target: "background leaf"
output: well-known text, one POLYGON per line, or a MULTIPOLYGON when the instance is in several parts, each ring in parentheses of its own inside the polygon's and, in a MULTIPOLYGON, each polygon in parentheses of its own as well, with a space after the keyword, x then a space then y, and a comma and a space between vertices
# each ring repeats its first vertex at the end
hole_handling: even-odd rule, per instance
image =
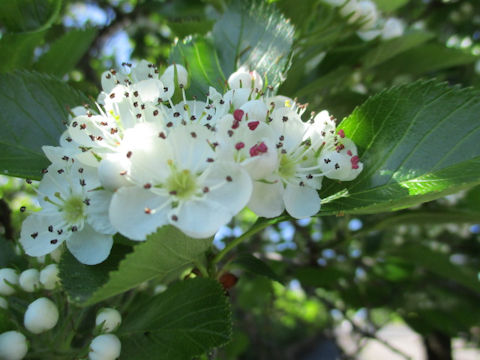
POLYGON ((167 226, 161 228, 154 234, 148 236, 146 241, 139 244, 134 247, 134 251, 126 256, 126 258, 119 263, 118 269, 109 273, 108 281, 95 291, 92 296, 85 304, 90 305, 131 289, 146 281, 154 279, 160 281, 172 278, 179 275, 183 271, 195 262, 199 262, 204 260, 204 254, 211 245, 212 239, 193 239, 188 237, 179 230, 171 226, 167 226))
POLYGON ((250 254, 240 254, 232 261, 232 265, 237 266, 254 274, 267 277, 268 278, 276 281, 282 283, 281 279, 271 268, 268 264, 254 256, 250 254))
POLYGON ((9 31, 14 32, 39 31, 48 28, 55 20, 59 14, 63 0, 37 0, 33 1, 27 0, 9 0, 0 2, 0 20, 6 27, 9 31))
POLYGON ((231 334, 231 314, 227 299, 218 283, 211 279, 197 278, 176 283, 172 285, 164 292, 159 295, 149 298, 134 307, 123 320, 119 333, 122 344, 122 359, 128 359, 189 360, 195 356, 199 355, 214 347, 218 347, 229 341, 231 334))
POLYGON ((89 48, 97 33, 96 29, 92 28, 86 29, 75 29, 66 33, 54 42, 52 44, 48 51, 46 52, 40 57, 35 65, 36 70, 56 75, 60 77, 71 71, 89 48))
POLYGON ((57 146, 61 134, 65 128, 63 122, 67 120, 67 108, 87 103, 88 99, 82 94, 56 78, 32 72, 17 72, 17 73, 0 75, 0 130, 0 171, 11 176, 28 177, 34 179, 41 179, 41 170, 50 164, 40 148, 44 145, 50 145, 57 146))
POLYGON ((12 34, 8 33, 3 35, 0 39, 0 73, 10 72, 16 69, 30 68, 33 61, 34 50, 41 42, 46 32, 36 32, 34 33, 14 33, 12 34))
POLYGON ((434 199, 480 183, 480 144, 477 140, 480 129, 478 121, 478 113, 480 109, 480 96, 470 89, 461 89, 432 81, 420 81, 415 83, 390 89, 371 98, 340 124, 340 128, 357 144, 365 168, 358 178, 342 185, 331 182, 323 188, 323 194, 335 194, 325 200, 321 212, 369 213, 394 210, 434 199))
POLYGON ((264 2, 236 2, 231 4, 213 28, 213 35, 216 47, 218 51, 224 73, 231 74, 239 67, 243 65, 255 70, 267 77, 269 85, 278 86, 283 80, 283 74, 286 70, 293 41, 294 27, 285 19, 281 13, 271 6, 267 6, 264 2))

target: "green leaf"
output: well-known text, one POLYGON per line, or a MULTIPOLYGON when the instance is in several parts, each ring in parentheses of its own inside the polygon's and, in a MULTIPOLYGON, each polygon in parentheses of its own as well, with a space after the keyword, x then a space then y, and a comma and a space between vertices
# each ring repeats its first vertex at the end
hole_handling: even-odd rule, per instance
POLYGON ((231 332, 231 316, 229 304, 218 282, 211 279, 197 278, 176 283, 170 286, 166 291, 143 302, 135 304, 124 319, 118 334, 122 343, 122 359, 189 360, 204 353, 212 348, 222 346, 230 340, 231 332))
POLYGON ((67 293, 70 299, 75 302, 80 303, 87 301, 95 291, 107 282, 109 278, 109 273, 117 269, 120 261, 124 259, 127 254, 132 252, 132 247, 130 246, 115 244, 107 260, 100 264, 93 266, 80 263, 69 251, 65 251, 59 265, 61 282, 63 288, 67 293))
POLYGON ((40 148, 44 145, 58 145, 59 138, 65 127, 62 123, 67 120, 67 107, 73 107, 88 102, 87 98, 82 94, 56 78, 32 72, 17 72, 17 73, 0 75, 0 171, 11 176, 28 177, 34 179, 41 179, 41 170, 50 164, 40 148))
POLYGON ((239 67, 244 65, 250 69, 258 71, 262 76, 266 76, 269 84, 275 87, 283 81, 283 73, 287 70, 288 62, 293 41, 294 31, 293 27, 278 10, 264 2, 235 2, 228 7, 221 19, 214 25, 213 35, 223 69, 226 74, 231 74, 239 67))
POLYGON ((182 20, 178 21, 172 20, 168 21, 168 25, 175 35, 182 39, 190 35, 197 34, 204 35, 211 30, 215 22, 211 20, 187 19, 189 20, 182 20))
POLYGON ((254 256, 250 254, 240 254, 232 261, 232 265, 235 265, 254 274, 267 277, 268 278, 276 281, 282 283, 281 279, 271 268, 268 264, 254 256))
POLYGON ((391 12, 396 10, 402 7, 407 4, 410 0, 374 0, 377 5, 379 10, 383 12, 391 12))
POLYGON ((395 249, 392 254, 403 257, 405 260, 425 269, 441 277, 452 280, 480 294, 480 282, 477 276, 477 272, 470 269, 465 266, 456 265, 451 262, 449 253, 443 253, 432 250, 425 246, 417 244, 406 244, 395 249))
POLYGON ((62 0, 37 0, 33 1, 29 0, 10 0, 6 1, 0 1, 0 23, 3 23, 9 31, 14 32, 42 31, 51 26, 58 16, 61 10, 62 0))
POLYGON ((389 78, 397 75, 401 73, 416 75, 420 75, 454 67, 473 63, 480 58, 462 49, 448 48, 443 45, 434 43, 431 43, 416 47, 403 53, 379 66, 376 74, 378 78, 389 78))
POLYGON ((184 41, 176 44, 173 48, 169 60, 170 63, 175 63, 184 65, 188 70, 190 78, 190 85, 189 90, 190 94, 196 96, 201 99, 205 98, 209 91, 209 85, 219 90, 224 87, 226 79, 220 66, 216 51, 211 41, 205 38, 196 37, 193 39, 184 41))
POLYGON ((335 288, 338 284, 339 280, 349 276, 346 272, 342 271, 337 268, 331 266, 323 268, 311 267, 300 268, 296 270, 294 274, 294 278, 298 279, 303 286, 311 286, 321 288, 335 288))
POLYGON ((148 236, 146 241, 139 244, 134 247, 134 251, 126 256, 119 264, 118 269, 109 273, 108 281, 95 291, 92 296, 86 303, 87 305, 96 303, 129 290, 147 281, 155 279, 159 281, 166 281, 178 275, 194 263, 203 261, 205 252, 211 245, 212 239, 194 239, 190 238, 177 229, 172 226, 166 226, 161 228, 155 233, 148 236))
POLYGON ((16 69, 29 68, 33 61, 34 49, 42 43, 45 32, 37 32, 35 33, 4 34, 0 39, 0 73, 10 72, 16 69))
POLYGON ((35 69, 39 71, 53 74, 61 77, 71 71, 89 48, 97 33, 96 29, 92 28, 87 29, 75 29, 66 33, 53 43, 48 51, 43 54, 35 65, 35 69))
POLYGON ((447 194, 453 193, 480 183, 480 151, 478 115, 480 108, 480 98, 477 93, 470 89, 462 89, 433 81, 419 81, 412 84, 393 88, 372 97, 341 123, 340 128, 358 145, 361 160, 364 164, 363 172, 353 181, 340 184, 332 181, 323 185, 322 193, 323 203, 321 213, 329 214, 342 212, 360 214, 395 210, 438 198, 447 194))
POLYGON ((365 67, 371 67, 376 66, 408 50, 416 47, 426 42, 434 37, 435 34, 421 31, 417 31, 405 35, 401 37, 395 38, 384 42, 380 42, 377 47, 368 52, 363 58, 362 61, 365 67))

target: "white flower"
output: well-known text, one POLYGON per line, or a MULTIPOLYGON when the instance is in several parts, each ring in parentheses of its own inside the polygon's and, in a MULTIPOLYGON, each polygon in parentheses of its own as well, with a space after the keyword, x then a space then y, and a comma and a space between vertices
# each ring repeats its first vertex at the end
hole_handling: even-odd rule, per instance
POLYGON ((358 2, 357 8, 357 12, 360 17, 360 20, 362 24, 362 30, 369 30, 373 28, 376 24, 379 17, 378 11, 375 3, 369 0, 362 0, 358 2))
POLYGON ((56 288, 60 281, 59 276, 59 270, 57 265, 55 264, 50 264, 40 271, 40 282, 43 286, 44 288, 48 290, 52 290, 56 288))
POLYGON ((173 88, 177 85, 181 88, 187 88, 189 83, 188 73, 186 69, 181 65, 176 64, 168 66, 162 75, 160 79, 164 84, 173 88), (177 83, 174 82, 176 76, 177 83))
POLYGON ((403 20, 397 18, 391 17, 392 18, 388 18, 383 27, 381 35, 382 39, 387 40, 402 36, 405 30, 405 26, 406 26, 403 20))
POLYGON ((119 339, 115 335, 111 334, 103 334, 98 336, 93 339, 90 346, 89 360, 112 360, 116 359, 120 356, 121 350, 121 343, 119 339))
POLYGON ((120 326, 122 319, 121 315, 116 309, 110 308, 102 308, 98 313, 96 317, 96 326, 101 326, 102 332, 106 332, 109 333, 114 331, 120 326))
POLYGON ((24 271, 20 274, 19 280, 19 284, 22 289, 27 292, 33 292, 39 289, 40 287, 40 278, 39 280, 40 275, 38 270, 31 268, 33 269, 28 269, 24 271))
POLYGON ((8 268, 3 268, 1 269, 0 270, 0 295, 7 296, 11 295, 15 293, 15 289, 9 284, 15 285, 18 285, 18 278, 19 278, 17 273, 14 269, 8 268))
POLYGON ((52 301, 47 298, 43 297, 36 300, 29 305, 25 313, 24 318, 24 325, 31 333, 38 334, 45 332, 53 328, 57 324, 59 317, 59 313, 56 305, 52 301))
POLYGON ((100 185, 96 173, 96 169, 82 166, 65 156, 62 164, 57 163, 51 164, 40 184, 38 192, 42 196, 39 200, 42 207, 41 211, 30 215, 24 222, 22 227, 20 241, 29 256, 42 256, 52 252, 65 241, 70 252, 81 262, 87 264, 96 264, 102 262, 109 255, 113 242, 112 236, 115 232, 108 219, 108 207, 112 194, 104 190, 96 190, 100 185))
POLYGON ((145 240, 146 236, 165 224, 172 224, 191 237, 201 238, 211 236, 245 206, 251 194, 251 180, 247 173, 238 165, 228 162, 215 161, 214 147, 211 140, 213 133, 203 126, 196 124, 188 124, 184 126, 175 127, 167 134, 163 132, 152 134, 150 138, 145 139, 145 143, 151 145, 133 149, 129 152, 132 163, 130 178, 136 185, 121 188, 114 194, 110 208, 110 218, 113 225, 120 233, 134 240, 145 240))
POLYGON ((241 67, 241 68, 229 76, 228 80, 228 84, 231 89, 237 89, 242 88, 247 89, 251 89, 257 92, 261 91, 263 88, 263 81, 258 72, 254 71, 250 71, 245 67, 241 67))
POLYGON ((8 308, 8 302, 4 297, 0 297, 0 308, 7 310, 8 308))
POLYGON ((24 358, 27 353, 28 347, 27 340, 24 335, 16 331, 8 331, 0 334, 0 359, 5 360, 20 360, 24 358))

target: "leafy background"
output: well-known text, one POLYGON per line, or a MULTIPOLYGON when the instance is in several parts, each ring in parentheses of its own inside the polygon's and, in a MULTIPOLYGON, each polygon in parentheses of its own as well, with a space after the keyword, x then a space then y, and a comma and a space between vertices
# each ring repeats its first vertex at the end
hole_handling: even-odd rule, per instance
MULTIPOLYGON (((148 242, 136 245, 118 236, 110 260, 96 267, 83 266, 66 252, 60 264, 63 287, 74 312, 83 319, 75 329, 78 333, 64 351, 79 351, 90 339, 94 311, 105 305, 120 307, 125 320, 118 333, 124 346, 121 359, 149 358, 168 359, 318 359, 367 357, 372 338, 390 352, 387 358, 408 358, 409 349, 382 335, 386 328, 406 325, 418 334, 427 359, 461 359, 455 346, 478 347, 480 343, 479 278, 480 184, 479 106, 480 3, 472 0, 444 1, 375 0, 385 16, 401 16, 408 25, 404 36, 386 41, 362 42, 355 33, 360 25, 342 18, 337 9, 317 0, 238 1, 46 0, 0 1, 0 173, 38 180, 47 162, 39 147, 57 143, 70 107, 87 103, 98 94, 100 74, 108 68, 145 58, 163 67, 172 62, 185 64, 193 77, 188 95, 204 98, 209 86, 224 88, 226 78, 239 65, 255 68, 281 93, 309 104, 309 110, 327 109, 342 122, 340 126, 357 143, 366 171, 349 184, 326 181, 321 191, 323 203, 319 216, 299 222, 283 217, 267 223, 247 211, 218 233, 211 248, 211 238, 193 242, 171 228, 160 229, 148 242), (218 252, 244 232, 249 239, 220 259, 218 252), (226 297, 219 284, 233 283, 226 297), (346 327, 350 343, 343 342, 346 327), (167 291, 157 294, 167 284, 167 291)), ((0 265, 25 269, 26 261, 12 250, 24 215, 18 211, 20 206, 36 207, 30 188, 16 178, 0 177, 0 265)), ((7 314, 0 312, 0 331, 11 329, 7 314)), ((23 299, 12 310, 21 312, 23 299)))

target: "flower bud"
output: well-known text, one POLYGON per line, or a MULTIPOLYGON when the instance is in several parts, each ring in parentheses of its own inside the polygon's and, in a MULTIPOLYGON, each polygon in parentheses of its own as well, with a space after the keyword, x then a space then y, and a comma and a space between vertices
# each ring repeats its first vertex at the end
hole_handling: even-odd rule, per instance
POLYGON ((129 183, 127 179, 123 174, 129 171, 131 165, 128 159, 124 154, 117 153, 115 154, 107 154, 101 161, 98 167, 98 176, 101 183, 104 188, 111 191, 115 191, 120 187, 128 185, 129 183))
POLYGON ((167 68, 163 74, 160 79, 163 83, 165 85, 168 87, 177 85, 181 87, 187 87, 189 83, 188 80, 188 73, 185 67, 181 65, 175 64, 167 67, 167 68), (176 77, 177 81, 174 85, 175 74, 176 70, 176 77))
POLYGON ((33 292, 40 288, 41 284, 39 278, 40 278, 40 274, 38 270, 31 268, 33 269, 28 269, 24 271, 20 274, 19 280, 19 284, 22 289, 27 292, 33 292))
POLYGON ((360 16, 360 20, 362 23, 362 29, 367 30, 372 29, 375 25, 378 19, 378 11, 376 7, 375 3, 369 0, 363 0, 358 3, 357 11, 360 16))
POLYGON ((4 297, 0 297, 0 308, 7 310, 8 308, 8 304, 7 300, 4 297))
POLYGON ((97 336, 93 339, 90 346, 89 360, 112 360, 116 359, 120 356, 121 348, 121 343, 119 339, 115 335, 111 334, 105 334, 97 336))
POLYGON ((48 290, 52 290, 56 287, 59 282, 59 278, 58 276, 59 270, 57 265, 55 264, 50 264, 40 271, 40 281, 44 288, 48 290))
POLYGON ((58 310, 56 306, 52 301, 47 298, 39 298, 30 304, 28 307, 24 317, 24 325, 31 333, 38 334, 47 331, 51 329, 57 324, 59 316, 58 310))
POLYGON ((24 335, 16 331, 8 331, 0 334, 0 359, 5 360, 22 360, 27 353, 28 349, 27 341, 24 335))
POLYGON ((121 314, 115 309, 111 308, 104 308, 99 311, 96 318, 96 326, 102 325, 102 331, 107 333, 115 331, 120 325, 122 320, 121 314))
POLYGON ((7 283, 10 283, 16 285, 18 284, 18 276, 17 272, 13 269, 9 268, 3 268, 1 269, 0 270, 0 295, 2 295, 6 296, 11 295, 15 293, 15 289, 7 283))
POLYGON ((382 39, 387 40, 402 36, 405 30, 405 23, 401 20, 397 18, 390 18, 386 21, 382 30, 382 39))
POLYGON ((248 71, 248 68, 242 67, 236 71, 237 72, 232 73, 228 79, 228 84, 231 89, 240 89, 238 88, 251 89, 261 91, 263 87, 263 81, 260 75, 255 71, 248 71))

